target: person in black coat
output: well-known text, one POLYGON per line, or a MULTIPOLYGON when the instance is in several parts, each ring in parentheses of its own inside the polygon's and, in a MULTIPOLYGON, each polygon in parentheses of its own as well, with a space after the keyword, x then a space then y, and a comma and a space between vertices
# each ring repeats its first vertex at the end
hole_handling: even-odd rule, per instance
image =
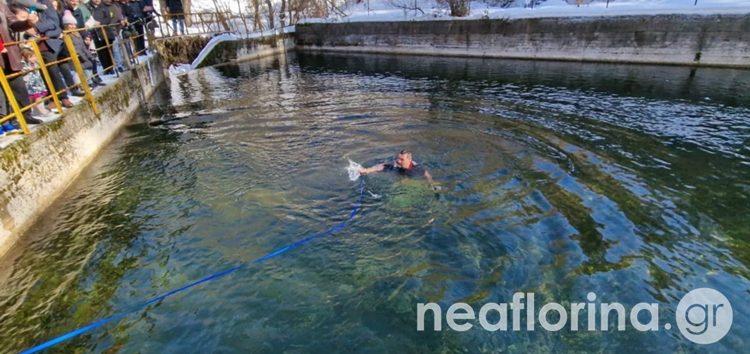
POLYGON ((145 48, 144 26, 148 19, 150 12, 153 12, 153 8, 151 5, 151 1, 141 0, 120 0, 123 10, 123 12, 126 17, 129 24, 129 29, 134 37, 134 41, 136 46, 135 51, 139 52, 143 52, 145 48))
MULTIPOLYGON (((102 29, 97 29, 91 31, 95 45, 97 49, 97 55, 102 66, 106 73, 110 73, 114 72, 113 63, 113 58, 109 51, 106 47, 105 49, 106 43, 102 29)), ((90 0, 87 5, 92 17, 100 26, 109 25, 115 22, 107 6, 102 4, 102 0, 90 0)), ((112 27, 108 27, 105 31, 109 43, 112 43, 115 37, 115 33, 112 27)))
POLYGON ((177 35, 178 27, 179 24, 179 28, 180 34, 185 35, 184 10, 182 0, 167 0, 166 3, 167 11, 170 15, 169 17, 171 18, 173 31, 174 31, 173 35, 177 35))

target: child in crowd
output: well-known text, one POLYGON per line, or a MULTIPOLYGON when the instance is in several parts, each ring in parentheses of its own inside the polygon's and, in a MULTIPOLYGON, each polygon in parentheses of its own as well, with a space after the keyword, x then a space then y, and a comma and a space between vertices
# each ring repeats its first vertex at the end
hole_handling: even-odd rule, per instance
POLYGON ((74 45, 76 53, 84 69, 85 69, 87 78, 92 89, 98 86, 104 86, 103 82, 98 76, 95 62, 90 50, 90 46, 85 44, 86 42, 80 31, 74 31, 77 27, 77 23, 71 12, 66 12, 62 20, 64 28, 62 29, 75 32, 68 32, 74 45))
MULTIPOLYGON (((38 60, 32 48, 24 47, 21 51, 22 60, 21 61, 23 71, 28 71, 24 76, 24 80, 26 84, 29 95, 30 102, 36 102, 44 99, 49 93, 40 74, 38 60)), ((51 112, 42 104, 39 104, 34 107, 35 115, 47 115, 51 112)))

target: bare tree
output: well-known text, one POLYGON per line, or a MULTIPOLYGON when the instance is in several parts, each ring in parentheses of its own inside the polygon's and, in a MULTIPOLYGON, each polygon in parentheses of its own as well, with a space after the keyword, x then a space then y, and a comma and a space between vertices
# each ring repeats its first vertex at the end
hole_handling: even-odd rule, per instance
POLYGON ((266 4, 268 8, 268 20, 269 28, 275 28, 275 24, 274 17, 275 17, 274 12, 273 5, 271 1, 272 0, 266 0, 266 4))
POLYGON ((260 0, 251 0, 251 4, 253 11, 253 29, 254 31, 263 30, 263 26, 261 16, 261 9, 260 0))
POLYGON ((392 6, 401 9, 409 11, 414 11, 414 12, 418 11, 423 14, 424 14, 424 12, 421 8, 417 6, 417 2, 414 0, 388 0, 388 3, 392 6))
POLYGON ((449 8, 450 6, 451 16, 461 17, 469 15, 469 0, 448 0, 449 8))
POLYGON ((281 7, 279 13, 279 17, 281 29, 285 27, 285 21, 287 1, 285 0, 281 0, 281 7))

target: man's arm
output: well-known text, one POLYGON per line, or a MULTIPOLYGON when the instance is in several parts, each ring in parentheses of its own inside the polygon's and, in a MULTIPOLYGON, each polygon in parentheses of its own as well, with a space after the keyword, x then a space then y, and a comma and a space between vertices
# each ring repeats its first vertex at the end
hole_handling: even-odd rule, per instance
POLYGON ((428 170, 425 169, 424 172, 424 176, 428 183, 432 185, 434 183, 431 175, 428 170))
POLYGON ((377 165, 376 165, 369 168, 363 168, 359 170, 360 175, 365 175, 376 172, 380 172, 384 170, 385 166, 386 165, 382 163, 377 165))
POLYGON ((39 2, 47 6, 47 9, 39 14, 39 20, 36 24, 36 28, 39 33, 47 37, 54 38, 58 37, 62 32, 59 21, 59 17, 50 3, 46 2, 39 2))

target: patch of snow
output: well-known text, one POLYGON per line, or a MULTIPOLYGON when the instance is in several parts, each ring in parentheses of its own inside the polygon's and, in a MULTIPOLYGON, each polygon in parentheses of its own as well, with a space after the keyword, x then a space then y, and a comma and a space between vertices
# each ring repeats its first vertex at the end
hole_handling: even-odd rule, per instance
POLYGON ((516 1, 513 6, 506 8, 491 5, 482 1, 471 1, 470 6, 470 14, 465 17, 451 17, 449 9, 434 0, 366 0, 358 4, 354 3, 345 9, 347 16, 330 17, 326 22, 359 22, 382 21, 421 21, 443 19, 496 19, 505 18, 510 19, 560 17, 619 16, 634 15, 681 14, 696 14, 700 15, 719 14, 750 14, 750 0, 698 0, 697 5, 694 0, 611 0, 608 5, 606 0, 597 0, 588 4, 580 5, 570 4, 564 0, 549 0, 534 7, 523 7, 524 1, 516 1), (399 8, 393 4, 398 4, 412 9, 399 8), (414 10, 414 3, 419 10, 414 10))
MULTIPOLYGON (((506 8, 491 3, 501 4, 500 0, 470 1, 470 14, 465 17, 451 17, 446 0, 359 0, 333 0, 345 15, 332 14, 326 18, 305 18, 300 23, 333 22, 414 21, 468 19, 478 19, 482 18, 495 19, 504 18, 511 19, 557 17, 623 16, 633 15, 682 14, 690 15, 731 14, 750 14, 750 0, 645 0, 583 0, 589 4, 576 5, 576 0, 547 0, 531 8, 531 0, 515 0, 506 8)), ((225 0, 217 1, 221 8, 230 10, 247 18, 248 23, 252 23, 252 11, 247 5, 240 7, 241 3, 225 0)), ((193 0, 192 5, 193 11, 215 11, 216 7, 213 0, 193 0)), ((278 16, 281 0, 271 0, 278 16)), ((267 21, 265 2, 261 8, 263 21, 267 21)))

